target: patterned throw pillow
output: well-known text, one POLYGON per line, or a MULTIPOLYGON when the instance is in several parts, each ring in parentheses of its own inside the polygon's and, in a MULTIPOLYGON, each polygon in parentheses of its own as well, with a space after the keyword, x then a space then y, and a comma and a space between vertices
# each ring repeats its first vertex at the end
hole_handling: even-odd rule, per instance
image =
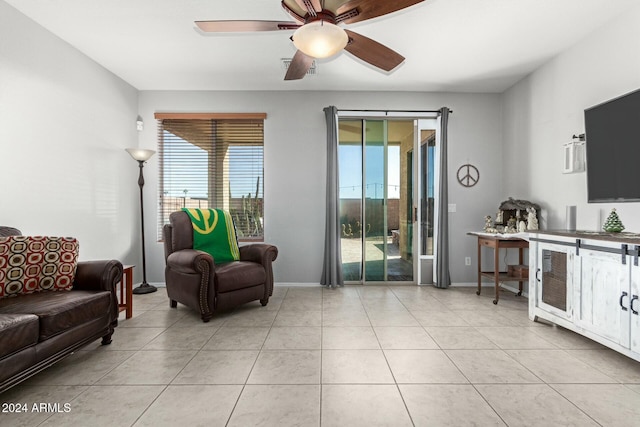
POLYGON ((77 239, 62 237, 32 236, 11 236, 7 237, 0 237, 0 298, 43 291, 71 290, 76 271, 79 246, 77 239))

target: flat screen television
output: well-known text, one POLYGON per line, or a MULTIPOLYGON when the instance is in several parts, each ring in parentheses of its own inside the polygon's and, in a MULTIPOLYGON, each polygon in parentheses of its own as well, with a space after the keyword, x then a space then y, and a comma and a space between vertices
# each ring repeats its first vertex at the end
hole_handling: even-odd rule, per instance
POLYGON ((640 89, 633 92, 592 107, 585 110, 586 156, 588 203, 609 202, 640 202, 640 89))

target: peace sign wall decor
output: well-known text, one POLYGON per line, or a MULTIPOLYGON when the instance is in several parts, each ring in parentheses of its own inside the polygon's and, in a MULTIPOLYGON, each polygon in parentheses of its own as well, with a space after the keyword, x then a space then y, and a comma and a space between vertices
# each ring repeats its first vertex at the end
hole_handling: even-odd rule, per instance
POLYGON ((457 179, 460 184, 465 187, 472 187, 476 185, 479 180, 480 176, 479 171, 474 165, 468 164, 464 164, 458 169, 457 174, 457 179))

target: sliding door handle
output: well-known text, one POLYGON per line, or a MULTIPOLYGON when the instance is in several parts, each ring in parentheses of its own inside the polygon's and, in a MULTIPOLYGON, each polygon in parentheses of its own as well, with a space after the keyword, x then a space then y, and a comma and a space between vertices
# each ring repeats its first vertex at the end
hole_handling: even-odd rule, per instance
POLYGON ((623 311, 628 311, 628 308, 624 306, 623 305, 623 300, 627 295, 628 297, 628 293, 623 291, 621 295, 619 300, 619 304, 623 311))

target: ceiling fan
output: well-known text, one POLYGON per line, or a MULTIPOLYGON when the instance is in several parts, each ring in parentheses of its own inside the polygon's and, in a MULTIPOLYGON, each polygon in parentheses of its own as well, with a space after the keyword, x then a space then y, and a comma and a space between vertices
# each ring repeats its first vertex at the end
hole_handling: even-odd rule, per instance
POLYGON ((297 50, 285 75, 285 80, 294 80, 303 78, 312 65, 314 59, 330 57, 344 49, 353 55, 370 64, 385 71, 391 71, 404 61, 404 57, 393 50, 360 34, 342 28, 337 24, 349 24, 359 22, 392 13, 424 1, 418 0, 282 0, 281 5, 295 21, 232 20, 195 21, 195 23, 203 32, 244 32, 296 30, 291 38, 297 50))

